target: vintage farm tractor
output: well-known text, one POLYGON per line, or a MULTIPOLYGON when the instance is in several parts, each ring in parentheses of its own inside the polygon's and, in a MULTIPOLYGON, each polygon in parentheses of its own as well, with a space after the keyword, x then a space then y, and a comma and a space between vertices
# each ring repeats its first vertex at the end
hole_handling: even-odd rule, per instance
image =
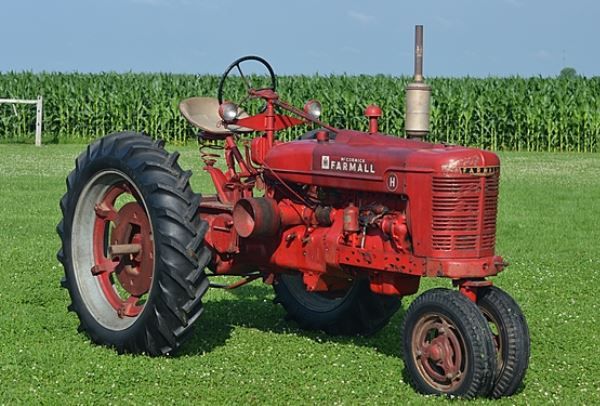
POLYGON ((82 329, 97 343, 112 346, 121 352, 163 355, 179 349, 203 311, 202 298, 210 286, 235 288, 259 278, 274 288, 277 301, 302 328, 322 330, 331 334, 372 334, 383 328, 400 306, 400 298, 417 292, 421 277, 449 277, 456 289, 430 289, 412 301, 403 320, 402 345, 407 374, 418 392, 468 397, 512 395, 519 388, 529 362, 529 334, 524 316, 513 299, 487 279, 503 270, 507 263, 494 253, 500 165, 497 155, 478 149, 422 141, 429 128, 429 86, 422 81, 422 28, 417 26, 415 80, 406 88, 406 139, 378 133, 379 108, 371 105, 364 112, 370 121, 368 133, 336 128, 319 121, 321 104, 310 100, 301 110, 279 99, 274 71, 264 59, 253 56, 240 58, 228 67, 220 80, 217 98, 198 97, 182 101, 180 111, 198 129, 204 168, 215 187, 215 194, 201 197, 189 187, 190 171, 183 171, 177 162, 179 154, 165 152, 162 143, 142 134, 120 133, 100 138, 76 159, 76 167, 67 177, 67 191, 60 204, 64 218, 57 227, 63 244, 57 256, 66 269, 63 284, 68 290, 82 329), (277 132, 303 123, 317 126, 291 143, 278 141, 277 132), (228 80, 246 84, 244 99, 230 103, 226 92, 228 80), (265 65, 267 76, 244 75, 242 65, 251 62, 265 65), (223 285, 208 282, 213 276, 240 276, 237 282, 223 285), (257 114, 249 115, 241 108, 248 101, 263 103, 257 114), (219 163, 213 147, 223 149, 224 163, 219 163), (253 86, 255 78, 269 79, 266 86, 253 86))

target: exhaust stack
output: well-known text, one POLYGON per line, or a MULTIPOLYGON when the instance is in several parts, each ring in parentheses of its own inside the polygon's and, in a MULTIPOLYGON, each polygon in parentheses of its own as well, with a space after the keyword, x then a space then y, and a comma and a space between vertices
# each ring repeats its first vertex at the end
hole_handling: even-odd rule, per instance
POLYGON ((405 117, 405 131, 407 136, 412 139, 421 139, 429 133, 430 119, 430 107, 431 87, 424 82, 423 71, 423 25, 415 25, 415 61, 413 82, 407 85, 406 90, 405 117))

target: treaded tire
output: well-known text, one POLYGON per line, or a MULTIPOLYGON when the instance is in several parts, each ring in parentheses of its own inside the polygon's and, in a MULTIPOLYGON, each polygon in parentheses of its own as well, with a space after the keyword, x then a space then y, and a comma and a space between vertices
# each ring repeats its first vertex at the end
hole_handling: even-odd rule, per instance
POLYGON ((355 280, 352 286, 344 296, 333 298, 322 293, 306 291, 300 272, 293 274, 283 274, 279 275, 274 285, 276 296, 275 301, 282 304, 287 313, 288 318, 298 323, 301 328, 309 330, 321 330, 331 335, 372 335, 384 327, 399 308, 401 303, 400 298, 392 296, 375 294, 370 290, 368 280, 355 280))
POLYGON ((467 398, 487 395, 492 388, 496 366, 496 358, 492 334, 487 322, 475 304, 458 292, 445 289, 438 288, 427 291, 414 300, 406 314, 402 329, 402 338, 404 359, 407 375, 413 387, 419 392, 426 394, 449 395, 467 398), (453 364, 458 367, 459 371, 451 370, 453 364))
POLYGON ((178 152, 170 154, 163 149, 163 143, 142 134, 124 132, 106 136, 91 144, 76 160, 76 166, 66 179, 67 191, 60 202, 63 218, 56 228, 63 245, 56 255, 64 267, 65 275, 60 284, 68 290, 72 302, 67 308, 76 313, 80 322, 79 331, 85 331, 94 342, 116 348, 117 352, 140 353, 159 355, 171 353, 178 349, 193 329, 194 323, 203 310, 201 299, 210 284, 203 270, 212 256, 203 243, 207 225, 197 214, 201 195, 193 193, 189 184, 190 171, 183 171, 177 162, 178 152), (87 251, 95 250, 96 233, 97 216, 93 200, 95 191, 110 187, 102 184, 112 179, 127 180, 139 198, 138 206, 143 208, 151 228, 152 276, 145 300, 136 316, 127 318, 110 311, 109 301, 97 286, 101 284, 86 267, 98 256, 87 251), (86 236, 92 230, 91 243, 86 236))
POLYGON ((498 356, 498 365, 494 385, 489 396, 496 398, 513 395, 520 387, 528 367, 530 352, 530 341, 529 330, 524 316, 518 304, 506 292, 496 287, 479 288, 477 296, 477 304, 490 324, 494 325, 494 338, 498 341, 497 346, 501 350, 498 356))

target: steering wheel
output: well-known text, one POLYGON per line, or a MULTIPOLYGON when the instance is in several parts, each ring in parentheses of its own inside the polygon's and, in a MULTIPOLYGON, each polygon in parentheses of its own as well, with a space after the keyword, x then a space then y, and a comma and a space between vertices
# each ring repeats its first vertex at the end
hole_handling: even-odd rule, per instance
MULTIPOLYGON (((276 77, 273 69, 267 61, 261 57, 249 55, 240 58, 234 61, 225 71, 221 77, 218 87, 217 98, 220 106, 223 102, 223 90, 225 81, 234 68, 236 68, 245 84, 247 92, 251 89, 258 90, 270 89, 275 91, 276 87, 276 77), (267 70, 270 76, 271 85, 269 87, 257 89, 253 88, 252 84, 249 78, 245 76, 240 66, 240 64, 247 61, 255 61, 263 65, 267 70)), ((237 104, 239 106, 249 98, 249 93, 241 102, 237 104)))

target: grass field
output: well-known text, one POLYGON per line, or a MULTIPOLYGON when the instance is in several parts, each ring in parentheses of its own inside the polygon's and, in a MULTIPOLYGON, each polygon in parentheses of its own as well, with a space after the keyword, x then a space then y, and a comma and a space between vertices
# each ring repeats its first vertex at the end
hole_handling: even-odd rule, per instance
MULTIPOLYGON (((371 338, 335 338, 317 333, 308 333, 283 320, 283 308, 272 304, 272 288, 257 283, 232 292, 210 290, 194 337, 177 357, 118 356, 113 350, 90 344, 86 336, 77 333, 77 316, 66 311, 68 293, 58 286, 62 271, 55 256, 59 243, 55 230, 60 214, 58 202, 65 189, 64 180, 82 146, 63 145, 38 148, 30 146, 0 145, 0 402, 4 404, 270 404, 398 404, 451 403, 446 399, 429 399, 415 393, 403 380, 403 363, 400 357, 399 329, 404 311, 400 311, 383 331, 371 338)), ((600 154, 502 153, 503 164, 497 250, 512 263, 508 270, 495 279, 497 285, 509 291, 521 305, 531 329, 532 355, 523 390, 512 398, 501 399, 493 404, 600 404, 600 353, 596 353, 600 336, 598 291, 600 287, 600 154)), ((182 165, 196 170, 192 183, 197 190, 207 190, 206 177, 202 176, 194 148, 183 148, 182 165)), ((421 287, 450 286, 446 281, 428 280, 421 287)), ((493 403, 483 398, 470 404, 493 403)), ((413 297, 408 297, 402 305, 405 310, 413 297)))

